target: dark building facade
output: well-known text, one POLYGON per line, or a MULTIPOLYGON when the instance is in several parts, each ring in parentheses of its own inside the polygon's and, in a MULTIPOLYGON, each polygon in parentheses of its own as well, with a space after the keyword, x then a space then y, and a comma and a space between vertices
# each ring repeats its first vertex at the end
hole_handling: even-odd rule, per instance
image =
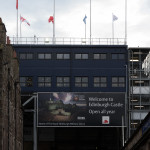
MULTIPOLYGON (((123 93, 127 94, 127 77, 128 53, 126 45, 14 45, 20 64, 20 81, 22 97, 22 104, 29 99, 38 92, 87 92, 106 93, 108 92, 113 93, 123 93)), ((67 149, 71 150, 74 149, 96 149, 119 150, 122 145, 122 139, 117 137, 122 137, 121 128, 115 127, 108 127, 104 128, 96 127, 57 127, 52 127, 48 128, 46 127, 44 128, 38 128, 38 135, 37 144, 39 150, 43 148, 43 147, 47 150, 56 149, 60 150, 67 149)), ((32 112, 24 112, 24 149, 28 150, 32 149, 33 145, 33 134, 32 129, 33 125, 32 112)), ((24 109, 33 109, 33 105, 31 101, 30 103, 26 105, 24 109)), ((127 110, 127 99, 121 99, 120 97, 120 101, 125 101, 125 106, 127 110)))
POLYGON ((20 80, 22 91, 22 93, 46 92, 50 91, 57 92, 114 92, 126 92, 126 66, 128 61, 127 54, 127 47, 125 46, 82 46, 60 45, 48 45, 50 46, 42 45, 14 45, 15 49, 20 60, 20 80))
POLYGON ((0 17, 0 149, 3 150, 22 150, 23 148, 23 122, 21 106, 21 91, 19 83, 19 65, 15 50, 14 49, 10 44, 9 38, 7 38, 7 45, 6 42, 6 31, 5 26, 0 17))

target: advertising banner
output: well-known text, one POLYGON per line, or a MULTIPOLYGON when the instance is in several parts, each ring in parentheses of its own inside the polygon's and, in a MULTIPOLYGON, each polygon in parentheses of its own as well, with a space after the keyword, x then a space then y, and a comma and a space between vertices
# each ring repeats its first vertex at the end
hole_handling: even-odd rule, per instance
POLYGON ((75 127, 84 126, 88 127, 93 126, 97 127, 104 126, 121 127, 122 125, 122 116, 125 116, 125 93, 87 93, 59 92, 52 92, 46 93, 42 92, 44 93, 38 93, 37 112, 37 126, 40 127, 50 127, 55 126, 60 127, 65 126, 77 126, 75 127))

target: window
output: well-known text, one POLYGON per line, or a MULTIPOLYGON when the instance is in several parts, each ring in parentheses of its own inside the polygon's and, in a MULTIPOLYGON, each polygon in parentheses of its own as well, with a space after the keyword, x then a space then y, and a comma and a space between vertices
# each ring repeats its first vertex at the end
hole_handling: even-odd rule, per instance
POLYGON ((111 57, 113 59, 117 59, 117 54, 112 54, 111 57))
POLYGON ((100 53, 102 54, 94 54, 94 59, 107 59, 107 55, 104 53, 100 53))
POLYGON ((112 87, 125 87, 125 77, 112 77, 112 87))
POLYGON ((88 59, 88 54, 75 54, 75 59, 88 59))
POLYGON ((26 58, 29 59, 33 59, 33 54, 26 54, 26 58))
POLYGON ((26 54, 20 54, 19 57, 19 59, 26 59, 26 54))
POLYGON ((57 87, 70 87, 70 77, 57 77, 57 87))
POLYGON ((31 87, 32 85, 32 77, 20 77, 20 86, 23 87, 31 87))
POLYGON ((57 54, 57 59, 70 59, 70 54, 57 54))
POLYGON ((51 59, 51 53, 39 53, 38 55, 38 59, 51 59))
POLYGON ((125 59, 125 54, 120 54, 122 53, 118 54, 111 54, 111 59, 117 59, 121 60, 125 59))
POLYGON ((125 55, 123 54, 118 54, 118 59, 125 59, 125 55))
POLYGON ((94 77, 94 87, 107 87, 107 78, 105 77, 94 77))
POLYGON ((38 87, 51 87, 51 77, 38 77, 38 87))
POLYGON ((19 55, 19 59, 23 59, 21 60, 25 59, 29 59, 27 60, 32 59, 33 59, 33 54, 31 53, 20 53, 19 55))
POLYGON ((88 87, 88 77, 75 77, 75 87, 88 87))

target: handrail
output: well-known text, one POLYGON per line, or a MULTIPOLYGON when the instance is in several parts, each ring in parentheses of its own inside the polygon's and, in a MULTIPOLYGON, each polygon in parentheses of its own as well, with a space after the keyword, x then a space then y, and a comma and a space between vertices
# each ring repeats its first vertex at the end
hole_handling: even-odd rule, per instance
POLYGON ((115 39, 109 38, 92 38, 90 43, 90 38, 81 38, 65 37, 58 37, 54 39, 53 37, 39 37, 33 36, 35 37, 10 37, 11 43, 12 44, 30 44, 37 45, 42 44, 46 45, 49 44, 55 45, 53 44, 60 45, 90 45, 91 42, 91 45, 125 45, 125 38, 113 38, 115 39))

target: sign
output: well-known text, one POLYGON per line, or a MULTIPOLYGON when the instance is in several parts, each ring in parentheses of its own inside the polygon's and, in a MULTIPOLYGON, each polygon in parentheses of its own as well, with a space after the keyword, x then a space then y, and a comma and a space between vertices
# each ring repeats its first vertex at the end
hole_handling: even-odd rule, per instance
POLYGON ((52 92, 54 93, 48 92, 50 93, 38 93, 37 114, 37 126, 40 127, 59 126, 57 127, 66 126, 86 126, 88 127, 93 126, 97 127, 104 126, 121 127, 122 125, 122 116, 125 116, 125 93, 79 93, 67 92, 52 92))
POLYGON ((102 116, 102 124, 110 124, 110 117, 108 116, 102 116))

